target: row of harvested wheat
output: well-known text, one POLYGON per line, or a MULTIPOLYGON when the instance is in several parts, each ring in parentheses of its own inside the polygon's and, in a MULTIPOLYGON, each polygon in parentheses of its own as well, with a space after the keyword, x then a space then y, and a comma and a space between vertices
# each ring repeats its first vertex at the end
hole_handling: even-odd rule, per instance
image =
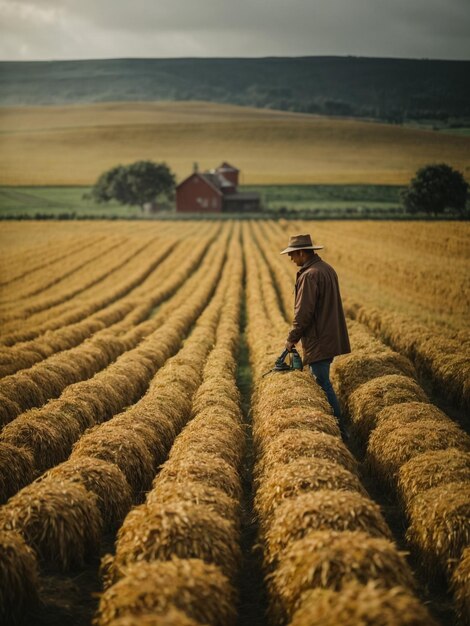
MULTIPOLYGON (((25 412, 6 425, 0 435, 0 463, 4 478, 0 496, 3 501, 32 480, 35 474, 50 468, 66 459, 73 445, 87 428, 104 421, 139 399, 146 389, 150 379, 167 358, 177 351, 184 336, 209 301, 224 261, 224 247, 227 233, 210 251, 196 273, 189 278, 171 301, 161 308, 159 315, 149 323, 158 327, 134 348, 125 352, 113 363, 90 379, 68 386, 58 399, 50 401, 40 408, 35 408, 25 412), (178 312, 169 316, 169 310, 178 312)), ((137 326, 132 332, 139 338, 143 333, 137 326)), ((18 388, 18 397, 26 392, 18 388)), ((67 368, 67 358, 63 364, 67 368)))
MULTIPOLYGON (((468 354, 470 343, 470 335, 468 328, 457 331, 433 324, 428 325, 419 322, 414 318, 388 310, 381 303, 383 299, 395 309, 399 309, 401 295, 403 291, 426 311, 426 306, 419 296, 419 289, 429 290, 429 279, 437 281, 442 289, 452 288, 456 291, 454 300, 459 303, 459 310, 468 312, 470 301, 466 268, 467 264, 463 245, 455 251, 456 257, 451 256, 453 269, 457 259, 461 268, 460 276, 453 272, 451 281, 440 269, 439 257, 434 258, 440 270, 425 272, 421 262, 402 260, 402 250, 397 245, 407 246, 407 254, 416 255, 413 244, 421 235, 423 239, 421 250, 429 252, 439 246, 441 255, 449 254, 450 237, 436 240, 435 233, 417 232, 416 225, 395 224, 399 238, 384 242, 384 226, 370 223, 366 229, 363 224, 335 223, 331 225, 316 222, 314 232, 317 242, 326 243, 325 260, 330 260, 342 278, 342 286, 348 288, 344 304, 347 315, 369 326, 380 339, 412 360, 419 373, 431 379, 435 389, 453 405, 470 410, 470 361, 468 354), (376 305, 365 305, 361 297, 363 292, 376 305), (392 248, 386 252, 382 249, 385 242, 392 248), (367 234, 376 230, 376 238, 367 234), (401 273, 397 271, 397 264, 401 265, 401 273)), ((284 246, 288 233, 293 233, 295 228, 308 230, 312 225, 304 223, 285 223, 283 228, 271 221, 263 223, 270 264, 276 272, 276 278, 284 301, 283 284, 289 281, 286 263, 283 268, 284 276, 279 276, 276 267, 280 264, 275 253, 284 246)), ((441 307, 448 308, 449 298, 442 295, 437 287, 428 306, 431 313, 441 307)), ((454 229, 455 225, 447 224, 445 228, 454 229)), ((454 325, 458 325, 458 319, 454 319, 454 325)))
MULTIPOLYGON (((4 222, 2 226, 2 247, 0 251, 0 264, 2 268, 2 275, 0 279, 0 288, 9 287, 21 280, 30 280, 31 275, 48 271, 54 274, 59 273, 64 263, 69 264, 75 257, 75 262, 79 262, 82 250, 100 243, 106 243, 109 237, 132 239, 148 232, 148 224, 117 222, 102 222, 82 222, 75 223, 55 222, 4 222)), ((171 236, 175 234, 174 224, 163 223, 158 225, 158 235, 171 236)))
MULTIPOLYGON (((191 612, 196 595, 201 613, 208 611, 207 602, 215 600, 214 591, 219 588, 217 604, 211 608, 214 616, 225 605, 227 619, 236 615, 235 597, 232 583, 238 561, 238 514, 240 491, 239 468, 244 441, 235 378, 242 263, 235 237, 231 257, 216 292, 184 346, 155 376, 146 395, 133 407, 87 433, 75 447, 70 460, 56 467, 9 501, 1 514, 2 546, 10 551, 11 559, 2 566, 2 581, 8 597, 3 598, 11 617, 35 597, 36 581, 34 555, 21 538, 34 549, 42 561, 65 569, 82 564, 87 555, 96 551, 102 529, 119 526, 132 501, 148 488, 176 435, 190 417, 192 396, 199 386, 193 405, 194 418, 174 445, 171 457, 149 492, 146 504, 133 510, 126 519, 119 534, 116 556, 105 577, 108 583, 115 582, 103 597, 97 621, 107 623, 113 610, 120 614, 139 610, 132 602, 125 608, 124 598, 130 599, 133 591, 123 592, 127 579, 124 571, 144 552, 149 560, 177 558, 158 568, 157 577, 169 594, 165 596, 160 586, 157 599, 160 609, 179 615, 170 605, 181 602, 178 590, 187 585, 189 572, 194 585, 185 591, 193 598, 186 608, 191 612), (232 582, 227 579, 227 554, 232 554, 232 582), (142 542, 147 530, 153 538, 153 546, 142 542), (204 369, 204 382, 202 366, 216 339, 216 345, 204 369), (207 540, 207 534, 218 535, 221 543, 207 540), (117 587, 119 607, 111 601, 117 587), (211 561, 211 553, 215 565, 209 565, 198 557, 211 561), (152 506, 156 497, 160 505, 152 506)), ((131 578, 140 590, 142 575, 149 576, 141 562, 141 574, 131 578)), ((216 623, 230 623, 222 617, 216 623)))
POLYGON ((441 334, 426 326, 401 315, 374 308, 363 306, 350 299, 345 301, 345 310, 349 316, 367 325, 375 334, 392 347, 412 360, 418 372, 432 381, 435 391, 447 398, 450 403, 467 411, 470 410, 470 360, 468 355, 470 346, 470 333, 464 330, 456 333, 451 337, 450 333, 441 334))
POLYGON ((348 294, 364 304, 378 306, 407 314, 410 312, 426 324, 433 325, 438 323, 443 333, 448 328, 469 330, 468 319, 470 296, 468 277, 468 264, 470 257, 470 230, 467 225, 448 222, 429 223, 377 222, 318 221, 313 223, 289 223, 286 228, 298 228, 297 232, 306 232, 313 226, 312 234, 318 242, 326 246, 322 252, 342 277, 342 284, 348 286, 348 294))
MULTIPOLYGON (((108 282, 112 275, 122 276, 121 266, 128 265, 131 272, 163 248, 166 242, 180 240, 196 234, 194 227, 185 229, 183 233, 168 225, 159 227, 157 232, 142 232, 139 237, 133 237, 131 233, 120 232, 115 228, 109 229, 107 236, 96 236, 89 230, 88 236, 64 243, 59 242, 49 246, 46 250, 20 254, 17 258, 12 254, 2 269, 0 301, 0 309, 3 321, 8 318, 14 319, 25 306, 39 304, 39 310, 46 308, 42 303, 51 303, 54 299, 69 300, 75 291, 81 294, 99 283, 108 282), (47 299, 41 295, 48 291, 47 299)), ((205 227, 198 229, 197 235, 204 236, 205 227)))
MULTIPOLYGON (((18 378, 8 376, 2 390, 9 403, 21 398, 18 408, 5 404, 11 420, 0 436, 0 463, 5 477, 2 496, 5 500, 45 470, 52 469, 9 501, 0 514, 0 538, 5 556, 0 573, 5 588, 17 592, 1 598, 14 620, 24 601, 37 595, 36 557, 65 569, 82 564, 89 554, 95 554, 104 528, 117 529, 133 504, 151 487, 145 504, 132 510, 119 531, 116 555, 102 563, 106 587, 96 620, 99 625, 129 624, 133 614, 145 624, 153 624, 150 612, 165 612, 170 624, 232 624, 236 614, 235 580, 239 564, 240 463, 243 440, 235 381, 235 361, 242 282, 242 267, 237 228, 231 238, 224 227, 216 244, 209 245, 216 230, 183 258, 195 260, 208 251, 198 272, 192 275, 189 261, 161 285, 162 300, 186 283, 152 320, 140 323, 149 312, 149 283, 121 325, 94 341, 93 364, 98 370, 105 350, 116 349, 124 354, 92 379, 69 386, 59 399, 21 414, 23 402, 41 404, 71 383, 52 376, 52 363, 66 376, 67 360, 49 358, 18 378), (176 441, 163 471, 153 480, 175 439, 192 414, 193 419, 176 441), (182 340, 197 318, 197 326, 181 348, 182 340), (20 383, 30 391, 21 397, 20 383), (140 320, 139 305, 147 309, 140 320)), ((337 424, 325 399, 308 372, 264 376, 285 340, 287 311, 292 299, 284 262, 273 255, 267 242, 275 232, 269 223, 242 226, 246 262, 250 352, 256 388, 253 401, 256 503, 273 623, 310 624, 321 615, 325 624, 339 624, 345 616, 384 615, 401 623, 432 624, 432 619, 413 594, 414 582, 407 564, 392 542, 389 528, 360 483, 356 462, 342 442, 337 424)), ((373 339, 361 324, 351 324, 354 354, 338 360, 335 376, 341 400, 365 448, 370 471, 398 491, 410 523, 408 538, 433 575, 438 568, 451 576, 461 615, 469 610, 468 579, 470 575, 469 535, 469 445, 467 436, 432 405, 415 381, 412 363, 373 339), (434 487, 437 479, 446 486, 434 487)), ((85 359, 73 375, 91 376, 85 359)), ((86 345, 68 354, 78 360, 86 345)))
MULTIPOLYGON (((400 470, 399 494, 410 525, 407 535, 409 541, 426 565, 428 576, 436 576, 437 563, 448 572, 453 570, 461 558, 462 562, 455 572, 453 584, 461 614, 469 613, 470 595, 468 589, 470 551, 463 552, 470 541, 470 487, 468 483, 470 476, 469 438, 457 425, 429 402, 425 394, 415 381, 416 371, 407 358, 394 352, 372 336, 362 325, 352 323, 353 354, 336 360, 336 380, 344 410, 350 413, 353 427, 364 442, 375 427, 378 414, 382 421, 370 437, 366 460, 375 477, 389 483, 400 470), (425 512, 428 507, 434 508, 431 526, 425 512), (420 498, 414 499, 419 492, 423 492, 420 498)), ((427 375, 431 374, 437 389, 445 390, 454 403, 468 406, 470 398, 468 387, 469 362, 465 350, 465 332, 454 340, 447 337, 438 337, 424 326, 391 314, 380 313, 346 300, 346 312, 367 323, 388 342, 400 346, 402 352, 413 356, 418 368, 427 375)), ((263 226, 265 237, 257 240, 278 286, 280 299, 286 311, 287 294, 281 283, 286 279, 285 268, 272 253, 281 242, 273 224, 266 222, 263 226)))
MULTIPOLYGON (((179 306, 179 301, 184 302, 184 289, 177 293, 170 303, 166 302, 151 320, 146 319, 150 311, 173 295, 178 288, 195 279, 191 275, 212 241, 206 239, 189 254, 185 263, 168 277, 168 267, 164 263, 146 289, 145 299, 137 294, 109 307, 111 315, 108 319, 114 324, 96 332, 87 340, 81 343, 82 331, 88 332, 94 328, 97 322, 92 317, 64 330, 49 334, 42 338, 8 349, 6 366, 13 364, 23 370, 5 377, 0 382, 0 395, 1 403, 0 424, 6 424, 27 409, 42 405, 46 400, 58 397, 65 387, 91 377, 117 358, 121 354, 136 347, 142 339, 156 330, 167 320, 170 307, 179 306), (44 352, 43 360, 23 371, 26 362, 44 352), (48 354, 50 345, 61 348, 58 354, 48 354), (67 339, 80 344, 68 349, 67 339)), ((212 246, 205 259, 204 270, 210 265, 216 247, 212 246)), ((106 312, 99 315, 101 321, 106 312)))
POLYGON ((365 464, 373 478, 396 492, 409 525, 406 534, 407 541, 423 566, 430 581, 437 582, 442 575, 450 578, 461 617, 470 614, 470 593, 468 582, 470 573, 470 438, 458 425, 432 404, 416 381, 416 373, 410 361, 377 341, 367 329, 354 321, 350 325, 353 353, 335 360, 334 377, 342 405, 349 417, 352 431, 365 449, 365 464))
MULTIPOLYGON (((193 418, 175 441, 169 458, 154 481, 144 504, 130 512, 118 534, 115 557, 104 562, 106 590, 101 599, 96 621, 101 626, 112 625, 117 618, 131 616, 148 619, 142 623, 152 624, 152 615, 168 612, 166 624, 203 624, 227 626, 235 622, 237 604, 235 584, 241 558, 239 544, 241 483, 240 472, 244 446, 244 438, 235 377, 236 369, 242 264, 239 243, 233 239, 232 249, 235 256, 229 266, 228 283, 217 332, 217 340, 204 368, 203 382, 193 399, 193 418)), ((196 371, 200 366, 200 359, 195 354, 190 364, 196 371)), ((201 340, 206 341, 210 338, 206 333, 201 340)))
POLYGON ((273 362, 273 355, 265 353, 268 345, 282 345, 287 327, 279 308, 278 298, 269 280, 269 270, 246 228, 248 338, 256 387, 252 403, 254 440, 256 447, 255 481, 256 485, 255 508, 258 517, 271 613, 273 623, 290 623, 298 626, 316 623, 327 624, 358 623, 366 617, 370 621, 387 618, 388 623, 433 624, 432 618, 413 594, 414 581, 406 562, 391 540, 391 534, 376 505, 369 499, 359 480, 356 462, 341 440, 338 426, 325 397, 308 373, 271 374, 263 376, 273 362), (266 319, 269 315, 272 332, 266 331, 266 319))
MULTIPOLYGON (((179 275, 183 266, 187 267, 189 260, 177 247, 186 245, 190 247, 193 263, 198 263, 208 244, 218 231, 217 226, 207 229, 202 229, 200 236, 201 243, 206 241, 206 245, 197 257, 194 242, 189 238, 175 236, 162 240, 157 240, 151 254, 145 249, 120 266, 117 271, 110 273, 97 283, 87 288, 86 279, 80 271, 78 277, 81 281, 81 290, 78 297, 69 292, 67 280, 62 287, 62 302, 30 316, 26 325, 23 319, 13 320, 8 324, 3 325, 0 343, 6 346, 21 342, 23 348, 35 349, 35 344, 26 343, 38 337, 47 331, 53 331, 74 324, 91 317, 100 320, 104 312, 117 310, 120 320, 130 311, 129 305, 138 306, 142 300, 148 300, 152 292, 152 288, 158 287, 161 280, 167 279, 169 275, 175 273, 179 275)), ((0 353, 3 359, 10 353, 5 350, 0 353)), ((79 336, 76 343, 71 343, 69 347, 78 343, 79 336)), ((74 341, 72 336, 68 341, 74 341)))

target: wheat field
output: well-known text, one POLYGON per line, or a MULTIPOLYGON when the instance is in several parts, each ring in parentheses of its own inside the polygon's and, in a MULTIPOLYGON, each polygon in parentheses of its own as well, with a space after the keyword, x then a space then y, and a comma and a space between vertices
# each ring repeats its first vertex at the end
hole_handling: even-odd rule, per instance
POLYGON ((153 103, 109 103, 56 107, 4 107, 0 109, 1 150, 0 155, 0 185, 90 185, 107 169, 119 163, 128 163, 142 159, 167 162, 180 181, 191 173, 195 162, 203 169, 211 169, 225 160, 234 164, 242 171, 242 184, 407 184, 418 168, 432 162, 447 162, 468 176, 470 169, 470 138, 371 122, 333 118, 202 102, 157 102, 153 103))
POLYGON ((470 228, 464 223, 283 222, 245 221, 3 223, 0 290, 0 617, 4 624, 129 625, 268 625, 355 624, 366 618, 389 624, 424 626, 465 623, 470 605, 470 439, 466 417, 470 408, 469 285, 470 228), (353 352, 334 359, 332 376, 350 436, 343 439, 326 397, 308 370, 283 373, 269 372, 285 341, 292 315, 295 268, 281 252, 291 234, 308 231, 324 248, 319 254, 338 271, 353 352))

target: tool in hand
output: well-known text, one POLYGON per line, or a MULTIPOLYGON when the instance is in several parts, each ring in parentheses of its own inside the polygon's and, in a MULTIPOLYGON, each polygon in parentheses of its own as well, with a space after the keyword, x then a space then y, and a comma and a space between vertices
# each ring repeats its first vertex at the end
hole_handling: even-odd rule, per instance
POLYGON ((263 377, 272 372, 284 372, 297 370, 301 371, 303 368, 302 360, 298 352, 295 347, 289 352, 286 348, 280 356, 276 359, 274 367, 263 375, 263 377), (288 363, 285 361, 289 355, 288 363))

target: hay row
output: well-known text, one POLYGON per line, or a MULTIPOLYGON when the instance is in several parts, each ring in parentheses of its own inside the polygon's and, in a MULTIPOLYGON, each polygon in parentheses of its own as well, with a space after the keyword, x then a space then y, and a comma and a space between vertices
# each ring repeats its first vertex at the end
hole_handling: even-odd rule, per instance
MULTIPOLYGON (((0 426, 8 423, 24 411, 44 404, 46 400, 58 397, 65 387, 89 378, 106 367, 121 354, 135 347, 140 341, 158 328, 163 322, 163 316, 148 322, 139 324, 138 316, 142 317, 172 292, 175 284, 175 275, 170 286, 166 284, 157 289, 129 315, 122 322, 98 332, 91 338, 75 348, 66 350, 43 361, 32 368, 7 377, 0 381, 0 426), (127 335, 114 336, 127 330, 127 335)), ((207 243, 197 246, 196 254, 189 255, 191 263, 186 263, 178 274, 176 283, 184 282, 194 267, 194 261, 200 260, 207 243)), ((171 249, 169 244, 165 251, 171 249)))
POLYGON ((10 253, 0 252, 1 263, 4 268, 0 282, 0 287, 4 287, 12 283, 25 278, 30 274, 38 272, 47 268, 54 270, 50 266, 61 263, 69 257, 80 253, 82 250, 100 243, 101 245, 107 238, 109 235, 88 235, 85 240, 76 238, 70 236, 64 239, 55 237, 53 241, 30 248, 23 242, 14 253, 10 253))
MULTIPOLYGON (((95 624, 105 626, 117 618, 145 619, 156 613, 183 615, 186 619, 202 620, 207 624, 234 624, 236 615, 236 596, 234 584, 241 557, 239 541, 240 471, 244 440, 235 375, 243 266, 237 232, 231 240, 225 291, 220 293, 223 297, 223 306, 217 328, 215 345, 208 356, 202 375, 203 381, 194 395, 192 405, 192 418, 175 440, 169 458, 153 482, 145 503, 130 512, 118 533, 115 557, 104 557, 103 566, 106 589, 101 598, 95 624), (135 585, 135 579, 144 580, 148 581, 145 604, 140 600, 141 594, 135 585)), ((206 354, 214 342, 212 336, 201 327, 201 339, 206 354)), ((190 400, 191 396, 184 378, 179 378, 180 394, 190 400)), ((181 353, 189 349, 187 343, 181 353)))
POLYGON ((59 329, 55 331, 50 331, 41 337, 10 347, 0 347, 0 378, 14 374, 18 371, 31 367, 56 353, 71 349, 89 338, 96 333, 121 320, 132 308, 132 304, 127 302, 116 302, 109 306, 101 315, 97 313, 82 321, 59 329))
MULTIPOLYGON (((412 575, 402 554, 397 550, 378 506, 369 499, 358 477, 356 462, 341 440, 338 426, 324 395, 308 372, 262 375, 272 364, 271 355, 266 356, 266 344, 276 340, 280 346, 288 329, 276 303, 277 294, 265 286, 271 284, 262 257, 258 255, 246 228, 248 323, 248 340, 255 378, 255 393, 252 401, 255 450, 255 510, 258 520, 272 624, 315 623, 316 607, 308 598, 313 593, 340 592, 354 583, 364 599, 365 609, 386 610, 393 590, 397 587, 416 624, 433 624, 431 617, 413 594, 415 586, 412 575), (275 331, 267 332, 265 318, 269 309, 275 331), (377 592, 368 593, 370 586, 377 592)), ((342 609, 353 612, 358 600, 351 594, 342 609)))
POLYGON ((42 290, 40 285, 30 294, 18 295, 14 294, 14 301, 0 305, 0 317, 6 331, 10 330, 9 322, 15 323, 28 317, 69 301, 74 297, 79 295, 111 276, 135 257, 141 257, 144 253, 148 254, 148 248, 156 243, 155 239, 133 244, 130 251, 126 250, 126 242, 119 243, 108 256, 106 252, 99 252, 76 269, 68 273, 66 272, 63 281, 61 276, 53 276, 42 290))
MULTIPOLYGON (((416 317, 436 321, 443 327, 468 328, 468 277, 469 241, 467 225, 459 225, 448 222, 429 224, 417 227, 416 223, 405 224, 396 222, 342 222, 315 221, 314 226, 314 236, 328 248, 324 251, 326 258, 340 274, 343 283, 359 302, 396 311, 412 311, 416 317), (441 267, 451 259, 452 268, 451 280, 441 267)), ((297 232, 309 232, 311 223, 299 223, 297 232)))
POLYGON ((86 246, 77 259, 75 256, 66 256, 53 272, 49 266, 45 271, 35 273, 20 281, 1 290, 0 307, 3 310, 10 308, 15 302, 35 295, 70 277, 75 273, 79 272, 89 264, 95 262, 107 262, 109 256, 114 257, 122 253, 121 247, 129 243, 124 237, 112 235, 104 241, 95 241, 93 245, 86 246))
POLYGON ((257 246, 262 252, 266 260, 275 279, 282 305, 282 311, 286 320, 290 322, 292 318, 294 293, 295 277, 285 258, 277 253, 282 249, 282 245, 276 246, 273 226, 272 222, 263 221, 263 222, 253 224, 252 232, 257 246))
MULTIPOLYGON (((52 268, 49 262, 38 264, 44 266, 43 271, 34 270, 27 272, 28 276, 20 280, 20 284, 13 285, 2 289, 4 295, 2 299, 11 301, 14 294, 16 300, 39 293, 62 281, 70 271, 82 272, 85 263, 89 262, 90 252, 89 247, 99 247, 102 252, 111 251, 111 246, 124 245, 127 252, 144 241, 150 244, 153 237, 148 231, 136 237, 130 228, 121 232, 114 228, 114 233, 110 236, 109 228, 105 236, 98 237, 82 236, 78 249, 74 252, 80 257, 73 261, 66 262, 70 255, 64 255, 65 263, 61 262, 60 267, 52 268)), ((175 237, 182 238, 186 233, 179 233, 167 225, 161 225, 155 235, 159 237, 160 247, 166 241, 175 237)), ((19 265, 27 264, 28 252, 26 251, 23 259, 19 259, 19 265)), ((53 251, 45 250, 42 257, 49 259, 53 251)), ((69 248, 74 249, 75 238, 67 244, 69 248)), ((192 229, 185 229, 189 234, 192 229)), ((135 255, 129 259, 135 259, 135 255)), ((18 283, 18 280, 12 282, 18 283)))
POLYGON ((206 563, 201 559, 181 559, 174 556, 171 560, 163 561, 142 562, 129 567, 125 576, 102 595, 98 611, 93 622, 94 626, 111 626, 131 624, 165 624, 177 626, 232 626, 236 620, 235 608, 237 599, 234 587, 216 565, 206 563))
POLYGON ((105 368, 123 353, 135 347, 138 343, 138 338, 132 343, 125 338, 117 337, 109 329, 105 329, 76 347, 56 354, 26 370, 20 371, 0 380, 0 426, 8 424, 24 411, 41 406, 51 399, 58 397, 66 387, 83 380, 92 378, 96 373, 105 368))
POLYGON ((56 477, 53 479, 37 481, 25 487, 8 501, 0 510, 0 530, 8 532, 13 531, 21 535, 28 546, 33 549, 40 561, 61 571, 66 571, 71 568, 80 567, 98 552, 103 528, 103 522, 97 502, 98 497, 77 482, 56 477))
MULTIPOLYGON (((108 265, 112 259, 115 263, 125 252, 129 252, 129 241, 122 237, 113 236, 109 238, 106 244, 96 244, 90 251, 90 247, 86 248, 80 258, 61 263, 54 273, 46 272, 30 276, 29 280, 25 280, 10 286, 9 290, 0 292, 0 311, 8 316, 13 317, 14 309, 25 305, 24 300, 33 301, 38 299, 34 297, 48 290, 57 291, 56 286, 61 290, 65 287, 59 284, 66 280, 68 284, 74 285, 81 274, 89 275, 90 269, 92 276, 96 271, 96 267, 90 268, 90 264, 95 264, 99 267, 108 265)), ((140 250, 142 244, 133 241, 130 249, 140 250)), ((147 241, 145 245, 151 243, 147 241)))
MULTIPOLYGON (((86 560, 98 553, 100 540, 104 530, 118 528, 131 506, 133 498, 139 498, 153 476, 181 423, 190 417, 191 398, 202 377, 199 366, 214 343, 215 331, 232 273, 231 267, 227 265, 214 297, 201 315, 195 328, 176 357, 170 359, 154 378, 147 394, 132 408, 86 434, 76 446, 70 459, 50 471, 12 498, 0 511, 0 529, 10 532, 18 532, 35 551, 42 563, 66 571, 73 567, 81 567, 86 560)), ((194 575, 200 575, 200 586, 204 572, 229 595, 234 593, 222 574, 196 562, 194 575)), ((227 616, 234 612, 234 601, 227 606, 227 616)), ((28 583, 19 579, 20 588, 28 583)), ((212 280, 210 274, 206 273, 206 281, 212 280)))
POLYGON ((466 410, 470 410, 470 387, 468 383, 470 376, 470 360, 468 356, 469 341, 466 332, 456 333, 455 338, 443 336, 441 331, 419 323, 402 315, 388 312, 384 310, 365 307, 351 301, 346 303, 348 314, 359 321, 365 324, 380 338, 394 349, 411 359, 419 372, 424 376, 431 379, 437 391, 446 398, 449 402, 466 410))
POLYGON ((460 560, 452 575, 451 582, 451 587, 455 600, 457 613, 461 619, 463 624, 470 624, 470 546, 464 549, 460 560))
MULTIPOLYGON (((19 324, 15 328, 0 338, 0 343, 7 346, 33 339, 44 333, 79 321, 103 309, 129 293, 138 297, 142 295, 140 288, 142 284, 149 282, 149 289, 162 287, 164 293, 173 292, 181 285, 170 273, 168 264, 164 262, 165 267, 163 282, 153 282, 153 271, 159 262, 158 252, 156 258, 142 268, 140 260, 135 267, 124 266, 119 275, 105 290, 102 286, 96 288, 87 294, 87 300, 81 297, 79 305, 71 306, 71 303, 66 303, 54 311, 53 319, 50 319, 49 314, 40 314, 29 320, 27 329, 19 324)), ((190 265, 184 261, 180 269, 187 266, 187 278, 194 270, 194 265, 190 265)), ((198 257, 195 249, 195 257, 191 252, 191 258, 194 264, 198 265, 201 258, 201 250, 198 257)), ((220 228, 213 226, 208 237, 209 241, 220 228)), ((169 243, 171 247, 163 249, 163 253, 171 248, 172 239, 169 243)), ((155 306, 160 302, 157 298, 155 306)), ((178 270, 178 279, 181 274, 178 270)))
MULTIPOLYGON (((437 582, 443 574, 449 578, 458 564, 464 550, 470 541, 470 438, 460 427, 436 407, 430 404, 422 390, 411 377, 389 373, 385 367, 381 376, 380 368, 374 369, 371 380, 364 382, 362 363, 375 357, 376 338, 371 337, 369 350, 339 358, 335 370, 335 377, 341 391, 340 400, 348 411, 352 427, 366 446, 366 464, 372 475, 397 493, 409 523, 406 536, 408 542, 429 579, 437 582), (355 376, 356 370, 361 372, 359 379, 355 376), (353 389, 348 398, 344 393, 353 389)), ((350 327, 353 343, 356 335, 365 333, 355 321, 350 327)))
POLYGON ((21 535, 13 531, 0 531, 0 622, 6 626, 13 626, 24 624, 25 615, 27 610, 36 610, 39 600, 39 581, 37 560, 33 550, 27 546, 21 535))
POLYGON ((96 300, 108 303, 113 302, 121 291, 126 293, 152 272, 157 267, 161 260, 161 246, 158 239, 140 246, 127 253, 116 253, 113 263, 106 267, 91 271, 89 276, 82 277, 80 272, 74 281, 65 280, 64 284, 58 283, 57 287, 45 293, 40 293, 34 298, 28 299, 27 304, 12 313, 11 320, 4 323, 2 341, 8 345, 19 340, 23 340, 24 333, 29 332, 25 339, 34 338, 34 329, 48 321, 48 316, 59 316, 74 309, 78 300, 81 309, 88 304, 92 312, 98 311, 96 300), (28 316, 28 329, 23 329, 21 323, 28 316))
POLYGON ((438 626, 427 610, 406 588, 397 586, 390 589, 384 588, 374 582, 369 582, 362 584, 356 581, 343 583, 341 590, 318 588, 305 592, 301 598, 300 607, 295 613, 290 626, 310 626, 315 623, 324 626, 334 626, 343 625, 354 626, 358 624, 380 624, 384 626, 438 626))
POLYGON ((44 471, 64 461, 69 455, 73 445, 87 428, 109 419, 137 400, 142 396, 155 373, 168 358, 177 351, 183 338, 206 305, 216 285, 223 262, 225 237, 212 249, 196 273, 192 276, 174 302, 176 312, 156 331, 147 337, 139 346, 125 353, 114 363, 91 379, 68 387, 59 399, 51 401, 41 409, 33 409, 18 417, 4 428, 0 436, 1 441, 32 451, 35 470, 44 471))
MULTIPOLYGON (((345 411, 350 412, 350 404, 354 398, 353 393, 363 384, 383 376, 403 376, 415 380, 416 374, 414 367, 408 359, 386 347, 383 343, 377 340, 361 325, 356 322, 348 322, 348 326, 352 349, 351 353, 335 359, 332 370, 332 374, 334 378, 338 397, 345 411)), ((361 411, 357 408, 354 413, 355 417, 350 417, 355 428, 356 424, 361 418, 361 411)))
POLYGON ((26 327, 18 321, 13 321, 4 327, 4 333, 0 338, 0 343, 6 346, 12 346, 17 343, 29 341, 47 332, 62 328, 67 325, 76 323, 110 305, 136 287, 153 271, 160 260, 160 255, 157 254, 150 263, 143 267, 129 268, 121 272, 122 276, 117 276, 107 287, 101 286, 99 290, 95 288, 86 294, 86 298, 81 297, 78 305, 73 302, 67 301, 51 310, 38 313, 30 318, 26 327))
MULTIPOLYGON (((200 263, 203 256, 212 242, 217 231, 213 229, 201 229, 201 235, 191 248, 191 252, 178 269, 174 270, 175 258, 181 245, 185 245, 184 239, 169 239, 162 247, 150 266, 139 272, 127 283, 126 290, 120 289, 120 293, 115 295, 123 298, 112 302, 86 319, 47 333, 37 338, 10 348, 0 348, 0 376, 5 376, 33 365, 57 352, 71 349, 98 331, 108 327, 115 333, 122 333, 143 322, 152 310, 173 295, 200 263)), ((149 328, 148 334, 155 328, 149 328)))

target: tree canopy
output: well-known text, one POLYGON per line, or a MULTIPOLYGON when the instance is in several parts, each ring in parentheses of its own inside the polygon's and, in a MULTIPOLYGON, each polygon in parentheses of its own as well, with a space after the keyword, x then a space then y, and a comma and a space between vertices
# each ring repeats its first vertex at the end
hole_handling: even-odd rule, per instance
POLYGON ((427 165, 418 170, 407 189, 402 193, 402 199, 406 210, 410 213, 419 213, 423 212, 432 215, 442 214, 447 210, 456 211, 462 215, 465 215, 468 193, 468 184, 461 173, 445 163, 427 165))
POLYGON ((175 179, 174 175, 165 163, 155 163, 151 161, 138 161, 127 166, 119 165, 101 174, 91 191, 92 198, 98 202, 103 203, 115 200, 122 204, 144 207, 146 203, 154 202, 158 199, 170 200, 174 195, 175 179))

